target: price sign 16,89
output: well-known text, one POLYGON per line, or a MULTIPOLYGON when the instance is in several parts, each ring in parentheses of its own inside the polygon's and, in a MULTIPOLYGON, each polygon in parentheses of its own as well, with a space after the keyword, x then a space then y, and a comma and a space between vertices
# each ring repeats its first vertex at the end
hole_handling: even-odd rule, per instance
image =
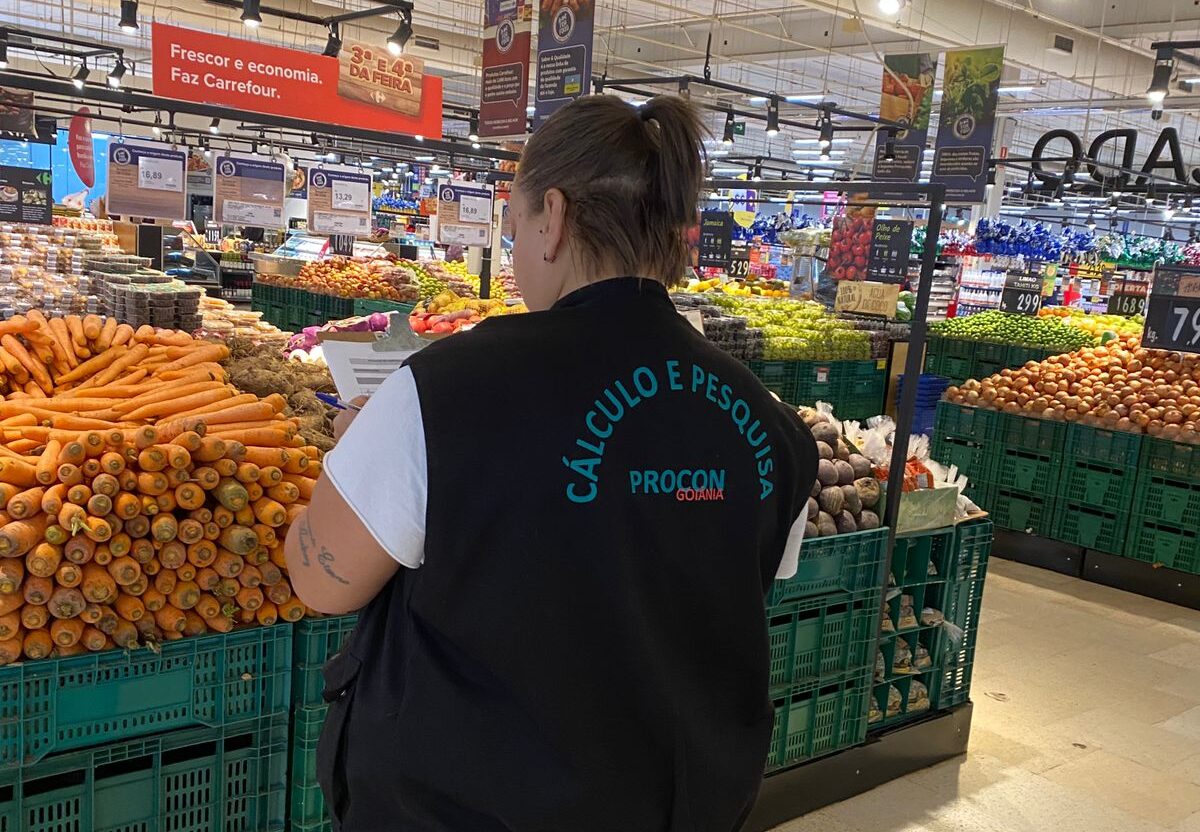
POLYGON ((1200 353, 1200 271, 1189 271, 1179 268, 1160 266, 1156 270, 1150 296, 1146 308, 1146 320, 1142 340, 1143 347, 1200 353))

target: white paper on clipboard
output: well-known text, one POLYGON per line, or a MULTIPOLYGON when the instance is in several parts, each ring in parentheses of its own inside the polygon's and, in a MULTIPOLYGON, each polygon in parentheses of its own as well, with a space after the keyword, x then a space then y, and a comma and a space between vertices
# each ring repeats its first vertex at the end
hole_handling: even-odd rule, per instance
POLYGON ((361 332, 321 332, 318 337, 339 397, 347 402, 359 396, 371 396, 393 372, 399 369, 405 360, 428 343, 411 331, 405 314, 391 313, 389 317, 389 334, 381 339, 377 333, 361 332))

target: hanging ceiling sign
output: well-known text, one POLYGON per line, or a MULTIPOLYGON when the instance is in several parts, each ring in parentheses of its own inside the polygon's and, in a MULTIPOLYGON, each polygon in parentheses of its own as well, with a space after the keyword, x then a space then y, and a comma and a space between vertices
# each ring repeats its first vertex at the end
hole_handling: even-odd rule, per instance
POLYGON ((112 142, 109 147, 109 166, 106 210, 111 215, 177 220, 186 218, 186 174, 187 154, 164 145, 127 142, 122 143, 112 142))
POLYGON ((894 159, 885 159, 889 136, 886 130, 877 131, 874 167, 875 178, 880 180, 915 182, 919 177, 921 160, 927 139, 937 65, 937 56, 929 53, 885 55, 880 108, 880 118, 910 125, 909 129, 899 132, 892 143, 894 159))
POLYGON ((37 140, 34 105, 34 93, 0 88, 0 137, 14 139, 37 140))
POLYGON ((95 183, 95 172, 94 149, 90 113, 86 106, 80 108, 71 120, 68 133, 68 151, 73 168, 84 186, 91 189, 95 183))
POLYGON ((594 0, 542 0, 539 11, 538 28, 537 76, 535 90, 535 126, 539 126, 561 107, 589 92, 592 60, 594 16, 594 0))
POLYGON ((49 170, 0 165, 0 221, 43 224, 50 225, 52 217, 51 174, 49 170))
POLYGON ((308 184, 307 225, 309 231, 316 234, 368 236, 371 231, 371 213, 372 175, 336 169, 312 168, 309 172, 308 184))
POLYGON ((282 228, 285 190, 285 165, 265 159, 253 159, 221 155, 214 161, 214 219, 219 223, 265 228, 282 228))
POLYGON ((1048 131, 1035 142, 1030 156, 1033 173, 1043 184, 1057 184, 1064 166, 1063 162, 1042 162, 1046 158, 1072 158, 1080 174, 1074 184, 1109 189, 1128 186, 1133 179, 1139 187, 1148 182, 1147 175, 1164 176, 1175 180, 1180 186, 1189 187, 1200 184, 1200 167, 1190 167, 1184 163, 1181 143, 1176 127, 1164 127, 1139 168, 1135 161, 1139 138, 1137 131, 1132 128, 1106 130, 1096 136, 1084 152, 1084 140, 1073 131, 1062 128, 1048 131), (1132 173, 1118 171, 1086 160, 1098 159, 1110 145, 1113 152, 1104 154, 1110 158, 1120 157, 1114 164, 1132 173))
POLYGON ((981 203, 985 197, 988 166, 993 140, 999 86, 1004 55, 1004 46, 947 51, 945 58, 944 86, 931 182, 946 185, 946 201, 952 203, 981 203))
POLYGON ((344 48, 342 59, 157 23, 152 30, 153 91, 156 95, 250 111, 358 128, 426 136, 442 136, 442 79, 424 75, 420 60, 410 58, 392 59, 385 49, 360 48, 356 65, 353 47, 344 48), (355 65, 355 73, 341 71, 342 64, 355 65), (380 60, 388 59, 380 70, 380 60))
POLYGON ((477 183, 455 182, 440 180, 437 184, 437 236, 440 243, 484 247, 489 246, 492 238, 493 185, 477 183))
POLYGON ((707 210, 701 213, 701 219, 698 258, 698 266, 724 269, 728 269, 731 261, 734 218, 731 212, 712 210, 707 210))
POLYGON ((531 0, 496 0, 485 3, 485 8, 478 135, 482 137, 513 136, 525 133, 531 40, 531 0))

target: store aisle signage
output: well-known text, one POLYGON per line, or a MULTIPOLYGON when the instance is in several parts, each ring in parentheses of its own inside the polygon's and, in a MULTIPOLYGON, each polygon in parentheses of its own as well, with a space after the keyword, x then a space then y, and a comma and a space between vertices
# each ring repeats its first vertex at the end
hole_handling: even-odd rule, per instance
POLYGON ((1023 272, 1011 271, 1006 274, 1000 302, 1000 311, 1010 313, 1037 316, 1041 306, 1043 282, 1040 272, 1023 272))
POLYGON ((0 165, 0 221, 50 225, 52 209, 52 178, 49 170, 0 165))
POLYGON ((710 210, 702 212, 697 266, 711 268, 728 269, 731 261, 732 237, 734 221, 732 212, 710 210))
POLYGON ((914 227, 913 221, 874 219, 867 268, 867 275, 870 280, 888 283, 903 284, 907 279, 911 243, 914 227))
POLYGON ((1146 311, 1146 317, 1141 342, 1143 348, 1200 353, 1200 269, 1193 267, 1159 265, 1155 268, 1146 311))
POLYGON ((90 111, 85 105, 79 108, 71 120, 68 132, 68 154, 76 174, 87 189, 95 185, 95 171, 94 150, 90 111))
POLYGON ((946 202, 969 203, 982 202, 985 197, 988 166, 993 138, 999 86, 1004 56, 1004 46, 948 51, 946 56, 938 132, 930 182, 946 185, 946 202))
POLYGON ((909 129, 899 132, 893 143, 895 159, 885 160, 888 131, 880 130, 876 135, 874 170, 875 178, 880 180, 915 182, 919 177, 921 161, 927 139, 937 65, 937 56, 929 53, 885 55, 880 110, 881 118, 910 125, 909 129))
MULTIPOLYGON (((398 79, 391 62, 375 77, 379 59, 392 57, 382 49, 376 59, 359 65, 369 78, 356 80, 375 87, 376 98, 362 100, 357 82, 354 98, 341 92, 340 59, 155 22, 152 31, 153 92, 159 96, 371 130, 430 136, 442 135, 442 79, 423 73, 416 92, 416 107, 406 104, 396 109, 412 79, 398 79), (397 83, 401 89, 384 86, 397 83)), ((413 58, 404 59, 416 69, 413 58)))
POLYGON ((872 281, 843 280, 837 283, 837 293, 835 299, 835 311, 894 318, 897 313, 897 304, 900 286, 894 283, 884 283, 872 281))
POLYGON ((535 87, 535 127, 539 126, 559 108, 590 91, 594 18, 594 0, 541 0, 538 28, 537 77, 535 87))
POLYGON ((493 189, 492 185, 441 180, 437 184, 437 241, 444 244, 458 244, 466 246, 488 247, 491 243, 492 233, 493 189))
POLYGON ((219 223, 274 229, 283 227, 283 212, 285 192, 285 165, 265 159, 251 159, 221 155, 214 161, 214 218, 219 223))
POLYGON ((346 43, 339 54, 338 93, 340 97, 365 103, 394 111, 410 117, 419 116, 424 75, 424 63, 421 59, 407 56, 392 56, 386 48, 360 43, 346 43))
POLYGON ((4 88, 0 88, 0 137, 5 139, 32 140, 37 139, 36 120, 34 105, 34 93, 4 88))
POLYGON ((111 215, 178 220, 187 217, 186 180, 187 154, 164 145, 136 144, 131 142, 115 143, 109 145, 109 166, 106 210, 111 215))
POLYGON ((526 133, 526 127, 531 39, 531 0, 485 0, 485 8, 478 135, 485 138, 520 135, 526 133))
POLYGON ((1181 186, 1194 186, 1200 183, 1200 167, 1191 167, 1184 162, 1180 137, 1175 127, 1164 127, 1140 166, 1135 162, 1139 136, 1135 128, 1105 130, 1094 138, 1085 153, 1082 139, 1076 132, 1063 128, 1050 130, 1037 139, 1030 154, 1032 172, 1044 184, 1057 184, 1063 167, 1062 157, 1074 159, 1079 172, 1074 184, 1084 190, 1125 186, 1135 174, 1117 171, 1110 167, 1096 165, 1086 160, 1104 158, 1128 171, 1172 177, 1181 186), (1047 171, 1043 158, 1054 158, 1047 171))
POLYGON ((1106 312, 1112 314, 1123 316, 1145 315, 1149 287, 1146 282, 1138 280, 1131 280, 1125 277, 1117 278, 1108 279, 1109 295, 1106 312))
POLYGON ((347 234, 366 237, 371 231, 371 197, 372 175, 336 169, 310 168, 308 172, 308 201, 307 212, 308 230, 313 233, 326 235, 347 234))

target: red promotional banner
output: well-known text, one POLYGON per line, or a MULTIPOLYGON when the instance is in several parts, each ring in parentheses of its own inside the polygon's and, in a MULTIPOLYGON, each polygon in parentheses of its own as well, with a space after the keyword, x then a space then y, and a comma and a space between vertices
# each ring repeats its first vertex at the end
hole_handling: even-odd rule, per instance
POLYGON ((514 136, 526 133, 526 109, 528 97, 532 15, 532 0, 485 0, 485 28, 483 40, 479 133, 480 137, 514 136))
POLYGON ((95 182, 94 150, 90 114, 88 107, 80 107, 75 116, 72 117, 69 128, 68 141, 69 156, 76 173, 86 188, 94 187, 95 182))
POLYGON ((293 118, 315 120, 351 127, 434 137, 442 136, 442 81, 439 76, 425 75, 421 89, 419 112, 414 116, 339 95, 339 59, 255 42, 157 23, 153 24, 152 60, 154 93, 161 96, 293 118))

